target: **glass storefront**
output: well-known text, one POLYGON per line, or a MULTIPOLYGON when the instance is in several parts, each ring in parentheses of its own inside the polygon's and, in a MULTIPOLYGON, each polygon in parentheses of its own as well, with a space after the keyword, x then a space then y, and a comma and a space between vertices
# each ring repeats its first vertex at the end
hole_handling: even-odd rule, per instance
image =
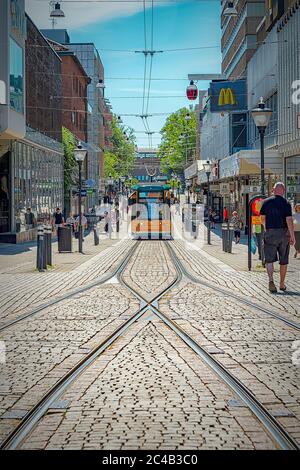
POLYGON ((285 159, 286 190, 287 198, 293 205, 298 202, 300 202, 300 156, 292 156, 294 157, 289 157, 285 159))
POLYGON ((15 228, 16 232, 23 231, 26 229, 25 218, 26 209, 31 208, 37 223, 44 223, 50 220, 52 215, 55 211, 56 207, 63 209, 63 189, 64 185, 63 168, 63 155, 36 147, 31 146, 21 142, 18 142, 13 145, 14 188, 15 228))
POLYGON ((16 111, 20 113, 24 113, 24 100, 23 71, 23 49, 10 37, 10 106, 16 111))

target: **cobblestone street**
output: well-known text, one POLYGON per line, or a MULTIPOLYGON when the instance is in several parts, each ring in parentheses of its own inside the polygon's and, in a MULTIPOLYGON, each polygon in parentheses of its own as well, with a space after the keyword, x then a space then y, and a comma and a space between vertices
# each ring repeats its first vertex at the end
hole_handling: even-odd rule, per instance
POLYGON ((7 446, 24 449, 284 449, 287 441, 300 444, 300 369, 292 358, 299 335, 299 300, 297 283, 293 284, 294 295, 270 296, 263 283, 266 273, 250 273, 229 269, 230 276, 214 257, 215 263, 208 263, 207 255, 183 242, 145 241, 112 241, 82 264, 70 266, 70 272, 28 273, 23 280, 21 273, 14 284, 8 282, 8 274, 3 273, 0 339, 6 346, 6 362, 1 365, 0 402, 0 439, 7 446), (23 431, 19 439, 17 429, 21 424, 23 431))

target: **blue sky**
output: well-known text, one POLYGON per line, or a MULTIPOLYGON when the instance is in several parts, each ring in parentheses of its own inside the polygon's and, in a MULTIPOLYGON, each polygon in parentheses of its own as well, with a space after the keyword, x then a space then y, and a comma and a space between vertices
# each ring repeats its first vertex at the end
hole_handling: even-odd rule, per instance
MULTIPOLYGON (((187 77, 189 73, 206 73, 220 72, 221 57, 220 50, 220 2, 216 0, 201 0, 187 1, 183 0, 172 4, 158 5, 154 6, 154 42, 153 46, 155 50, 216 46, 215 48, 155 54, 153 61, 152 78, 166 78, 170 80, 152 80, 151 85, 148 113, 170 113, 191 103, 185 97, 185 90, 188 83, 187 77), (172 98, 167 96, 179 96, 172 98)), ((88 17, 80 23, 77 15, 70 18, 74 11, 68 10, 70 3, 62 2, 62 6, 69 20, 68 28, 72 42, 94 42, 99 51, 105 69, 105 96, 110 99, 115 114, 142 114, 142 108, 144 63, 144 54, 106 51, 102 49, 117 49, 144 50, 144 15, 140 5, 127 3, 128 7, 139 11, 125 10, 125 3, 105 16, 105 7, 96 3, 84 6, 93 17, 91 9, 95 8, 95 22, 88 17), (139 78, 141 80, 113 79, 117 77, 139 78), (103 8, 103 16, 98 18, 99 8, 103 8)), ((124 124, 132 127, 137 131, 145 131, 141 118, 123 116, 124 124)), ((148 119, 150 131, 160 131, 167 116, 157 116, 148 119)), ((147 49, 151 48, 150 38, 151 10, 148 6, 147 13, 147 49)), ((136 132, 138 146, 148 146, 148 140, 145 134, 136 132)), ((153 134, 153 147, 159 143, 159 134, 153 134)), ((208 82, 199 82, 198 86, 202 89, 207 88, 208 82)), ((37 0, 30 0, 33 5, 37 6, 37 0)), ((67 27, 60 23, 56 27, 67 27)), ((150 58, 148 58, 148 71, 149 73, 150 58)), ((110 7, 117 5, 111 2, 110 7)), ((45 3, 39 2, 44 8, 45 3)))

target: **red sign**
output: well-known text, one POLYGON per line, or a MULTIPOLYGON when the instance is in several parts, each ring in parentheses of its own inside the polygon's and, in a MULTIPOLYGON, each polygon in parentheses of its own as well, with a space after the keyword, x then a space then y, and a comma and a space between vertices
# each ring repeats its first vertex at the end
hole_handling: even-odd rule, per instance
POLYGON ((251 212, 253 216, 259 216, 260 214, 261 207, 264 200, 264 198, 260 197, 258 197, 254 199, 251 204, 251 212))

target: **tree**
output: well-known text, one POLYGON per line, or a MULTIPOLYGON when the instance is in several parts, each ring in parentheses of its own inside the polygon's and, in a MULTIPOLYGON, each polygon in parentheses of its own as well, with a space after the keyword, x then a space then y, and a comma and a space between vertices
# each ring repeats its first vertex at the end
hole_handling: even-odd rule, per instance
POLYGON ((161 131, 162 138, 158 154, 161 160, 161 169, 164 174, 169 174, 173 171, 178 173, 182 173, 187 164, 187 162, 192 160, 195 152, 196 144, 196 115, 195 111, 186 108, 182 108, 177 111, 168 117, 164 126, 161 131), (187 114, 191 119, 186 119, 187 114), (183 135, 182 139, 179 138, 183 135))
POLYGON ((65 194, 68 194, 75 183, 75 179, 77 174, 76 169, 77 171, 77 165, 74 154, 74 150, 76 146, 77 142, 76 141, 76 137, 67 128, 63 127, 62 130, 62 140, 64 155, 64 190, 65 194))
POLYGON ((116 116, 113 116, 111 124, 112 134, 111 141, 113 146, 111 150, 104 153, 104 165, 105 177, 111 176, 116 179, 117 178, 128 175, 132 170, 136 156, 135 151, 135 137, 132 129, 127 130, 127 139, 125 133, 125 127, 118 122, 116 116))

